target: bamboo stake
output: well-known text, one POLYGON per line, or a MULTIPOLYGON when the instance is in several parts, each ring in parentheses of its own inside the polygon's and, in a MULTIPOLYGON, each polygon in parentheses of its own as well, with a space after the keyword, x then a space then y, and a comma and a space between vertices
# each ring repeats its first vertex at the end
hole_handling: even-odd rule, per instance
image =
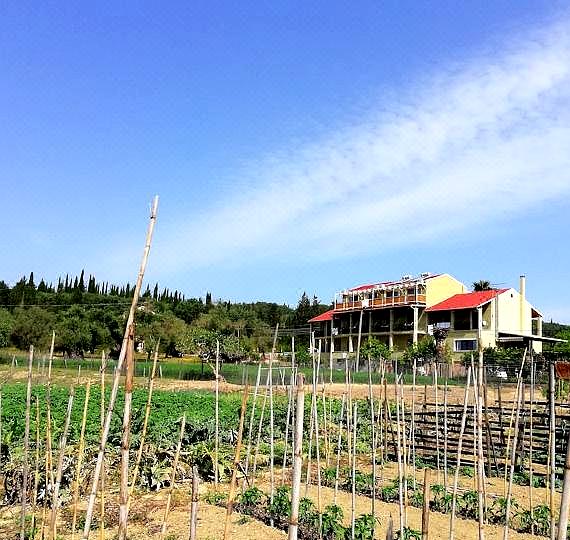
MULTIPOLYGON (((417 365, 417 360, 415 357, 413 363, 412 388, 412 394, 411 417, 411 441, 412 447, 411 451, 412 457, 412 467, 413 483, 414 491, 416 488, 416 458, 415 429, 415 425, 416 387, 417 365)), ((447 423, 446 425, 446 443, 447 441, 447 423)))
POLYGON ((296 386, 297 390, 295 427, 294 446, 291 504, 291 511, 288 532, 288 540, 297 540, 298 536, 298 518, 300 495, 302 468, 302 448, 303 434, 304 412, 304 377, 302 373, 297 374, 296 386))
POLYGON ((26 515, 27 501, 28 479, 28 461, 29 443, 30 421, 31 397, 32 374, 33 366, 34 348, 31 344, 29 351, 29 356, 27 382, 26 405, 25 427, 24 440, 23 470, 22 477, 21 502, 20 533, 20 540, 25 540, 26 536, 26 515))
POLYGON ((312 461, 312 453, 313 435, 315 422, 315 418, 313 413, 315 406, 316 394, 315 390, 316 386, 315 378, 316 368, 316 361, 313 353, 312 362, 312 381, 311 404, 310 414, 309 433, 309 439, 307 463, 305 483, 305 497, 308 497, 308 488, 311 481, 312 461))
POLYGON ((216 364, 215 391, 215 438, 214 461, 214 489, 216 493, 218 492, 219 476, 218 466, 219 464, 219 371, 220 349, 220 344, 219 340, 216 340, 216 356, 215 360, 216 364))
MULTIPOLYGON (((40 459, 40 417, 39 400, 37 396, 35 397, 36 413, 36 425, 35 458, 34 484, 32 495, 32 504, 33 510, 32 517, 31 530, 35 532, 37 499, 40 474, 39 475, 40 459)), ((1 402, 1 392, 0 394, 0 404, 1 402)), ((0 412, 1 410, 1 403, 0 405, 0 412)))
POLYGON ((463 408, 460 431, 458 442, 457 455, 457 461, 455 469, 453 491, 452 498, 449 540, 454 540, 454 535, 455 533, 454 526, 456 511, 457 492, 459 473, 461 465, 461 456, 463 440, 466 425, 469 397, 469 389, 471 377, 471 367, 468 367, 466 384, 464 394, 464 399, 463 408))
POLYGON ((505 512, 505 525, 503 533, 503 540, 507 540, 509 535, 509 518, 511 503, 512 488, 515 465, 516 465, 516 454, 519 422, 522 397, 522 386, 520 383, 517 388, 517 403, 515 421, 515 429, 513 439, 512 456, 511 461, 508 487, 507 492, 505 512))
POLYGON ((478 359, 478 371, 476 389, 476 399, 477 447, 477 464, 478 494, 478 528, 479 540, 484 540, 485 494, 484 465, 483 442, 483 425, 482 421, 483 415, 482 404, 483 398, 482 394, 483 376, 483 364, 484 358, 482 349, 480 345, 478 359))
POLYGON ((329 420, 327 412, 327 406, 325 390, 324 376, 321 380, 322 384, 322 391, 321 398, 322 396, 323 418, 323 434, 324 442, 325 462, 327 469, 330 465, 329 446, 329 420))
POLYGON ((156 196, 153 201, 143 254, 135 287, 132 301, 126 324, 124 336, 111 391, 108 408, 102 433, 99 450, 93 477, 93 481, 91 491, 89 495, 82 540, 88 540, 95 503, 97 488, 101 474, 106 445, 119 385, 120 375, 127 352, 128 337, 133 322, 151 245, 152 237, 157 214, 158 202, 158 197, 156 196))
POLYGON ((192 470, 192 481, 191 504, 190 533, 189 540, 196 540, 197 536, 197 527, 198 507, 199 489, 198 484, 199 480, 198 475, 198 470, 196 465, 193 465, 192 470))
MULTIPOLYGON (((268 373, 269 375, 269 398, 270 420, 270 502, 272 505, 274 498, 274 487, 275 483, 274 470, 274 411, 273 388, 273 362, 278 334, 279 324, 276 325, 272 349, 270 356, 268 373)), ((273 520, 271 520, 271 526, 273 526, 273 520)))
POLYGON ((372 536, 374 537, 376 518, 376 452, 375 437, 376 433, 375 428, 374 401, 372 382, 371 360, 368 354, 368 376, 369 398, 370 403, 371 425, 372 453, 371 460, 372 458, 372 489, 371 512, 373 519, 373 525, 372 536))
POLYGON ((358 404, 356 401, 353 406, 353 446, 352 469, 351 503, 351 538, 354 540, 355 536, 355 528, 356 506, 356 493, 355 489, 356 477, 356 446, 357 430, 358 408, 358 404))
POLYGON ((125 365, 126 369, 124 391, 124 407, 122 433, 121 450, 120 484, 119 503, 119 512, 118 535, 118 540, 126 540, 127 534, 129 503, 129 490, 128 486, 129 478, 129 460, 131 417, 132 399, 134 372, 134 324, 132 324, 129 331, 127 350, 125 365))
MULTIPOLYGON (((506 498, 507 488, 508 460, 510 445, 511 435, 511 431, 514 419, 516 400, 513 400, 511 415, 509 423, 509 431, 507 439, 507 443, 505 457, 506 455, 505 461, 504 484, 504 495, 506 498)), ((519 387, 522 383, 522 375, 523 369, 525 362, 527 353, 527 349, 525 349, 517 379, 517 392, 519 392, 519 387)))
POLYGON ((400 400, 400 412, 402 427, 401 431, 402 437, 402 442, 403 476, 403 484, 404 506, 404 523, 406 527, 407 525, 408 490, 408 473, 407 464, 408 458, 406 436, 405 404, 403 392, 403 372, 400 376, 398 399, 400 400))
POLYGON ((182 417, 178 441, 175 454, 168 493, 159 538, 160 540, 164 539, 167 529, 167 522, 170 509, 175 482, 179 459, 184 433, 186 421, 186 413, 184 413, 182 417))
POLYGON ((54 330, 52 331, 51 346, 50 344, 49 359, 50 361, 53 360, 54 354, 55 336, 55 332, 54 330))
MULTIPOLYGON (((333 504, 336 505, 337 501, 338 490, 339 480, 340 458, 341 454, 342 438, 342 429, 344 416, 345 412, 346 398, 346 393, 343 393, 342 398, 341 406, 340 423, 338 430, 337 452, 335 481, 334 492, 333 504)), ((350 414, 349 410, 346 414, 350 414)))
POLYGON ((560 505, 557 540, 566 540, 568 527, 570 503, 570 433, 567 440, 565 463, 564 468, 563 488, 560 505))
POLYGON ((249 468, 250 457, 252 445, 252 435, 255 416, 255 412, 261 373, 261 363, 262 362, 258 363, 258 367, 255 386, 252 405, 249 425, 248 436, 248 443, 246 455, 246 459, 244 473, 244 480, 242 484, 242 489, 247 481, 249 468))
POLYGON ((312 413, 314 415, 314 419, 313 423, 315 432, 315 444, 317 468, 317 510, 319 514, 319 536, 322 536, 322 492, 321 473, 320 450, 320 435, 318 415, 317 404, 317 384, 320 367, 321 347, 321 340, 319 340, 319 346, 317 368, 316 373, 313 374, 313 397, 314 395, 312 413))
POLYGON ((46 440, 45 453, 45 494, 43 504, 42 512, 41 539, 45 538, 45 529, 47 526, 47 509, 48 493, 51 485, 53 489, 53 474, 51 458, 51 440, 52 436, 51 431, 51 406, 50 389, 51 369, 51 359, 48 366, 48 380, 46 390, 46 427, 45 436, 46 440), (47 482, 51 479, 51 483, 47 482))
POLYGON ((262 431, 265 409, 268 397, 269 371, 266 377, 266 385, 264 397, 261 410, 255 450, 252 471, 252 481, 251 479, 252 486, 255 482, 255 476, 256 470, 262 431))
POLYGON ((440 462, 440 447, 439 424, 439 411, 438 388, 438 370, 437 361, 434 364, 434 376, 435 400, 435 413, 436 435, 436 450, 437 472, 437 483, 440 483, 440 475, 441 471, 440 462))
POLYGON ((246 380, 243 393, 237 442, 233 469, 229 489, 226 518, 224 528, 223 540, 227 540, 229 531, 230 518, 233 510, 233 503, 238 466, 239 467, 245 416, 247 406, 248 392, 248 384, 246 380))
POLYGON ((550 534, 551 540, 554 540, 555 536, 555 527, 556 523, 555 519, 554 506, 555 479, 556 469, 556 420, 555 397, 555 381, 554 364, 551 360, 549 367, 549 408, 550 412, 549 433, 550 478, 550 483, 549 487, 550 497, 550 503, 551 521, 550 534))
POLYGON ((400 534, 400 538, 404 538, 405 520, 404 491, 403 493, 404 485, 404 478, 402 457, 401 442, 400 406, 398 387, 399 383, 399 376, 396 370, 395 377, 395 387, 396 409, 397 435, 396 453, 397 453, 399 489, 399 512, 400 534))
POLYGON ((89 400, 90 396, 91 380, 88 379, 85 393, 85 397, 83 410, 81 427, 77 461, 73 499, 73 510, 72 525, 71 540, 74 540, 76 529, 78 504, 79 498, 79 490, 81 470, 84 453, 85 441, 85 433, 89 400))
POLYGON ((534 535, 535 529, 533 503, 533 487, 534 482, 533 459, 533 433, 534 429, 533 422, 535 391, 535 364, 531 349, 530 354, 530 399, 529 432, 530 443, 529 441, 529 508, 531 520, 531 534, 534 535))
POLYGON ((444 392, 444 460, 444 486, 447 493, 448 486, 448 380, 446 375, 445 381, 444 392))
POLYGON ((3 454, 2 450, 3 444, 3 434, 2 427, 3 429, 2 412, 2 401, 3 385, 0 385, 0 470, 3 470, 2 456, 3 454))
POLYGON ((148 423, 150 415, 153 391, 156 372, 160 342, 160 338, 159 337, 155 348, 153 362, 150 374, 149 375, 148 390, 147 401, 145 407, 145 415, 138 449, 129 494, 129 501, 134 491, 138 477, 139 470, 148 427, 148 423))
POLYGON ((290 382, 289 387, 287 392, 288 398, 287 412, 286 415, 285 430, 284 451, 283 462, 281 478, 281 485, 284 485, 285 479, 285 471, 287 467, 288 448, 289 432, 289 428, 291 419, 292 411, 293 380, 293 369, 290 378, 290 382))
MULTIPOLYGON (((100 483, 100 493, 99 510, 100 514, 99 535, 99 540, 104 540, 105 536, 105 463, 103 458, 100 483)), ((102 350, 101 370, 100 377, 101 375, 100 398, 100 414, 101 434, 103 433, 105 422, 105 375, 106 363, 105 352, 102 350)))
POLYGON ((60 503, 59 498, 59 494, 62 475, 64 457, 71 417, 75 389, 72 387, 70 391, 66 416, 64 425, 64 429, 59 442, 59 451, 52 505, 50 521, 50 540, 55 540, 57 536, 57 516, 60 503))
MULTIPOLYGON (((46 441, 47 445, 47 454, 49 474, 50 484, 52 488, 54 483, 53 460, 53 452, 51 436, 52 419, 51 416, 51 380, 53 356, 51 351, 48 364, 48 375, 46 389, 47 411, 47 425, 49 426, 50 434, 46 441)), ((46 484, 47 482, 47 476, 46 478, 46 484)))

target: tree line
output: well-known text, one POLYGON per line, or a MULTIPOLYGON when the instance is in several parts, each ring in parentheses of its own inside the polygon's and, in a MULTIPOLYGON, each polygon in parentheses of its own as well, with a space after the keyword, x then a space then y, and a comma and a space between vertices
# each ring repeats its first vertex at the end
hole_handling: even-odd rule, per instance
MULTIPOLYGON (((68 357, 82 357, 87 353, 95 354, 102 350, 115 354, 120 348, 126 317, 135 288, 128 283, 120 286, 98 281, 92 275, 86 276, 83 271, 77 276, 59 278, 55 285, 42 279, 36 284, 33 272, 22 278, 12 286, 0 279, 0 347, 15 347, 24 351, 31 345, 44 350, 50 346, 52 332, 56 331, 55 350, 68 357)), ((271 349, 273 330, 278 323, 281 328, 306 326, 309 319, 331 307, 321 304, 315 295, 312 299, 304 292, 296 307, 270 302, 233 303, 229 301, 213 301, 210 291, 202 298, 187 298, 178 290, 160 289, 157 283, 147 286, 139 300, 136 318, 136 341, 149 355, 156 345, 160 343, 160 353, 175 356, 183 352, 196 352, 208 356, 218 340, 222 343, 222 353, 229 357, 246 355, 252 352, 262 352, 271 349)), ((298 346, 306 346, 301 338, 298 346)))

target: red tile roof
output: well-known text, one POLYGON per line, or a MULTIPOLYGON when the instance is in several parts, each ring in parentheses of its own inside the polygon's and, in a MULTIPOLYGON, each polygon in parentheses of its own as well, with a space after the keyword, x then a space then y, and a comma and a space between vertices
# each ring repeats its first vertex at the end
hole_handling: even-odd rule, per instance
POLYGON ((454 295, 447 299, 426 309, 427 312, 436 311, 454 310, 475 308, 485 304, 497 296, 508 290, 509 289, 491 289, 493 290, 479 291, 454 295))
POLYGON ((313 318, 308 321, 309 323, 320 322, 328 321, 332 320, 335 310, 329 310, 313 318))

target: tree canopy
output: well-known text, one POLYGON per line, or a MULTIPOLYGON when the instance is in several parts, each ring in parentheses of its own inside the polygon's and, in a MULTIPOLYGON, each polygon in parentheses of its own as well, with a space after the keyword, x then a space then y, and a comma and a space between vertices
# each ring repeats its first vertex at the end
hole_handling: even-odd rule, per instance
MULTIPOLYGON (((55 350, 69 356, 79 356, 102 349, 116 353, 120 347, 124 330, 124 326, 134 289, 129 283, 120 286, 100 281, 82 271, 79 276, 66 275, 54 284, 41 279, 38 284, 33 272, 19 280, 12 286, 0 280, 0 347, 13 346, 25 350, 32 344, 41 349, 49 346, 52 330, 56 332, 55 350)), ((205 298, 187 298, 179 291, 162 288, 157 284, 145 286, 139 302, 135 320, 135 339, 149 355, 160 341, 160 353, 168 355, 176 355, 183 352, 211 355, 211 343, 220 340, 223 345, 223 353, 229 358, 255 351, 265 351, 271 348, 274 329, 278 323, 281 327, 306 326, 309 319, 330 307, 320 304, 315 295, 311 300, 304 292, 295 309, 272 302, 233 303, 228 301, 214 301, 210 291, 205 298)))

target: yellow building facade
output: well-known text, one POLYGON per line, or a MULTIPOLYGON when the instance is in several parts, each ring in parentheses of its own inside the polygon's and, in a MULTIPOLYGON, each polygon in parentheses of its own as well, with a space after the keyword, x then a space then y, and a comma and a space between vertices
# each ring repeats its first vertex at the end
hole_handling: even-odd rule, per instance
MULTIPOLYGON (((452 354, 457 355, 487 347, 493 347, 530 336, 540 336, 542 332, 542 316, 526 299, 526 279, 521 275, 519 292, 512 288, 472 292, 464 284, 449 274, 435 274, 425 273, 416 277, 404 276, 399 280, 362 285, 337 293, 331 310, 309 321, 316 340, 320 340, 322 351, 337 356, 345 356, 356 351, 359 342, 373 336, 383 342, 395 352, 402 351, 411 344, 430 334, 438 327, 447 329, 446 343, 452 354)), ((541 349, 541 342, 535 342, 533 346, 538 353, 541 349)))

